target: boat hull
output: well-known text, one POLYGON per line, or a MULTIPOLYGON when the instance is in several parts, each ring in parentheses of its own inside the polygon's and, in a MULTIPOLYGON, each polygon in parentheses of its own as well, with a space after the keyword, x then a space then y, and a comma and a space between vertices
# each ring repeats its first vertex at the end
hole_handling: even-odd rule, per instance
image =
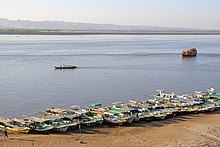
POLYGON ((77 68, 77 66, 54 66, 55 69, 73 69, 77 68))
POLYGON ((152 119, 157 120, 164 120, 166 117, 166 115, 154 115, 154 118, 152 119))
MULTIPOLYGON (((23 128, 14 128, 6 127, 6 129, 8 133, 17 134, 22 133, 26 134, 29 133, 30 129, 30 128, 27 127, 23 128)), ((0 126, 0 130, 3 130, 4 132, 5 128, 0 126)))
POLYGON ((66 132, 68 130, 69 126, 66 126, 62 127, 58 127, 54 128, 54 131, 57 132, 66 132))
POLYGON ((127 120, 117 120, 105 119, 103 123, 108 126, 120 126, 125 125, 126 121, 127 120))
POLYGON ((192 57, 197 56, 197 52, 196 48, 191 48, 193 49, 183 50, 182 52, 182 56, 185 57, 192 57))
POLYGON ((106 122, 104 123, 108 126, 122 126, 126 123, 124 122, 106 122))

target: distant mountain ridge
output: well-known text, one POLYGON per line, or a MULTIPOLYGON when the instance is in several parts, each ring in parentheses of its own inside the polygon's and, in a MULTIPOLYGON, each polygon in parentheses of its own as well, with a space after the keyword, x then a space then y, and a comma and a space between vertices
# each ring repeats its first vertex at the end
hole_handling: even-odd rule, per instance
POLYGON ((184 32, 205 31, 209 31, 207 30, 196 29, 182 28, 165 27, 155 26, 149 26, 139 25, 141 26, 135 25, 123 25, 105 24, 85 23, 68 22, 60 21, 39 21, 19 20, 9 20, 5 18, 0 18, 0 29, 25 29, 44 30, 64 30, 69 31, 67 30, 74 31, 123 31, 131 31, 158 32, 184 32))

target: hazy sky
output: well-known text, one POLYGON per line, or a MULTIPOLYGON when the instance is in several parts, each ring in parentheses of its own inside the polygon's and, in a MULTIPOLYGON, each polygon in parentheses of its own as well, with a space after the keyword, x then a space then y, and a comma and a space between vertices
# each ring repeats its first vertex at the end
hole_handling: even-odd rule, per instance
POLYGON ((104 23, 118 24, 139 25, 173 26, 179 27, 202 28, 216 29, 220 29, 220 0, 0 0, 0 18, 6 18, 14 20, 20 19, 31 20, 57 20, 77 22, 104 23))

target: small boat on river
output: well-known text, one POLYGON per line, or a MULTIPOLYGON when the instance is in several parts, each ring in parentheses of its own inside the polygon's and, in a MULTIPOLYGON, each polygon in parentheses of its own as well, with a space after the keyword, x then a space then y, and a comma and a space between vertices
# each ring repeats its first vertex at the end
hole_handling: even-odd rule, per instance
POLYGON ((66 65, 65 64, 58 66, 54 66, 56 70, 57 69, 74 69, 78 67, 75 65, 66 65))
POLYGON ((190 48, 192 49, 187 49, 182 51, 182 56, 185 57, 192 57, 197 55, 197 51, 196 48, 190 48))

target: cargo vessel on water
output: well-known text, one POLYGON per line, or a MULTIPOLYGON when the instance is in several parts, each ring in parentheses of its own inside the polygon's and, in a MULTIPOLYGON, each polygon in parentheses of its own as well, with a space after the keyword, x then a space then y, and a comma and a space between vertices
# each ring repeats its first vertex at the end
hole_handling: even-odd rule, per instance
POLYGON ((195 48, 190 48, 192 49, 187 49, 182 51, 182 56, 185 57, 192 57, 197 56, 197 49, 195 48))

